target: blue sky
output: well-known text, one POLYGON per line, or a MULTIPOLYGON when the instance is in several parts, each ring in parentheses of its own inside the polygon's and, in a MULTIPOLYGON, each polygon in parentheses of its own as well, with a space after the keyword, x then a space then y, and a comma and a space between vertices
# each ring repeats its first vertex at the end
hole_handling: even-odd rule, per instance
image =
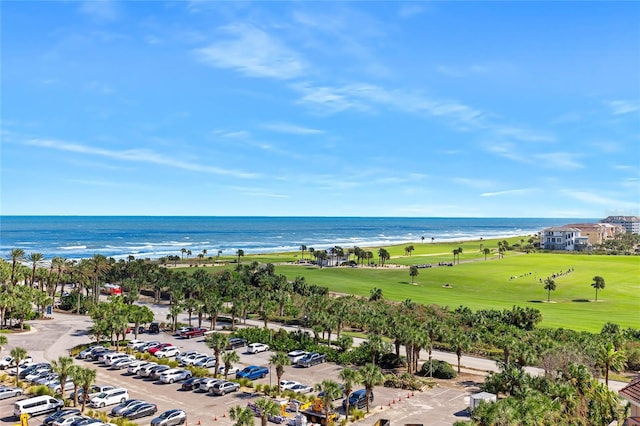
POLYGON ((152 2, 2 2, 1 214, 150 215, 221 215, 543 217, 601 217, 611 214, 639 214, 640 207, 640 4, 633 2, 353 2, 152 2))

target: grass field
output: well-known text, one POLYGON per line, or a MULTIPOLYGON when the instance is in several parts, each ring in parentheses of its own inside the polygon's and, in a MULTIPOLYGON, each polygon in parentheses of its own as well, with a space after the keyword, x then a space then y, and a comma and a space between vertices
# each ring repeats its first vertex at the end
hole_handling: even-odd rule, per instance
MULTIPOLYGON (((498 259, 496 253, 492 253, 485 262, 480 246, 492 249, 497 248, 497 239, 459 243, 414 243, 413 256, 405 256, 404 245, 386 248, 392 257, 385 268, 319 267, 287 264, 300 258, 300 252, 245 256, 242 263, 254 261, 276 263, 276 272, 285 275, 291 280, 298 276, 304 276, 309 283, 328 287, 330 291, 367 296, 372 288, 382 288, 385 299, 401 301, 407 299, 426 304, 434 304, 455 308, 461 305, 474 309, 508 309, 515 305, 539 309, 543 316, 542 326, 566 328, 598 332, 604 323, 611 321, 625 327, 640 328, 640 256, 611 256, 547 253, 527 254, 509 251, 503 259, 498 259), (461 263, 451 267, 421 268, 413 286, 407 265, 453 261, 452 249, 462 247, 461 263), (547 303, 547 293, 540 281, 553 274, 570 269, 574 271, 555 278, 557 289, 551 293, 551 303, 547 303), (605 279, 606 287, 598 293, 598 303, 594 302, 596 292, 590 285, 597 274, 605 279), (442 287, 448 283, 452 288, 442 287)), ((511 243, 519 242, 521 238, 507 239, 511 243)), ((367 248, 375 253, 377 262, 377 248, 367 248)))

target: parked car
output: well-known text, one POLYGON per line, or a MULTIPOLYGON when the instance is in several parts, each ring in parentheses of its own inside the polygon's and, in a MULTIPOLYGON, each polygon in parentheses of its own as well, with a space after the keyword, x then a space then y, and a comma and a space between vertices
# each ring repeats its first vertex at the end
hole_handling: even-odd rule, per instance
MULTIPOLYGON (((231 375, 232 374, 236 374, 241 370, 237 367, 233 366, 231 366, 228 371, 227 374, 231 375)), ((224 365, 220 365, 218 369, 218 373, 224 375, 225 373, 225 367, 224 365)))
POLYGON ((249 366, 235 374, 237 378, 247 378, 253 380, 266 377, 267 374, 269 374, 269 368, 263 367, 252 365, 254 366, 249 366))
POLYGON ((94 397, 90 399, 89 405, 94 408, 102 408, 109 405, 112 405, 121 403, 130 398, 127 390, 123 388, 117 388, 106 391, 102 392, 94 397))
POLYGON ((230 338, 226 347, 226 350, 232 350, 238 348, 243 347, 247 345, 247 340, 242 338, 230 338))
MULTIPOLYGON (((12 356, 8 355, 1 358, 0 361, 0 369, 15 368, 16 364, 15 360, 12 356)), ((28 356, 23 359, 21 359, 19 364, 20 368, 24 368, 29 365, 33 364, 33 360, 31 356, 28 356)))
POLYGON ((199 384, 203 379, 204 378, 196 377, 192 377, 188 379, 187 379, 183 382, 181 386, 181 390, 185 390, 186 391, 190 390, 199 389, 199 384))
POLYGON ((213 356, 208 356, 206 357, 201 359, 194 364, 193 365, 204 368, 210 368, 215 366, 216 358, 213 356))
POLYGON ((200 391, 209 392, 213 386, 217 383, 224 381, 225 380, 213 378, 206 378, 200 382, 199 385, 199 389, 200 391))
POLYGON ((72 379, 68 378, 65 382, 64 384, 61 384, 59 380, 57 380, 48 384, 48 387, 54 391, 54 393, 60 393, 72 390, 74 387, 74 383, 72 379))
POLYGON ((199 361, 207 357, 208 355, 200 353, 198 353, 186 357, 179 363, 184 366, 193 365, 199 361))
POLYGON ((151 426, 174 426, 181 425, 185 423, 187 417, 186 412, 180 409, 173 409, 164 412, 157 417, 151 420, 151 426))
POLYGON ((14 397, 23 395, 25 391, 21 388, 13 387, 3 387, 1 388, 0 389, 0 400, 14 397))
POLYGON ((148 403, 135 406, 128 409, 122 413, 122 417, 132 420, 148 416, 153 415, 157 412, 157 408, 156 404, 148 403))
POLYGON ((128 357, 124 357, 115 361, 110 365, 110 369, 118 370, 128 368, 128 366, 137 361, 135 357, 130 356, 128 357))
POLYGON ((89 358, 93 351, 96 351, 100 349, 106 349, 102 346, 100 345, 96 345, 94 346, 90 346, 83 350, 78 354, 77 358, 81 359, 85 359, 89 358))
POLYGON ((149 349, 156 346, 161 344, 161 342, 157 341, 149 341, 144 344, 137 349, 140 352, 145 352, 149 349))
POLYGON ((158 358, 167 358, 176 356, 180 353, 180 349, 174 346, 170 346, 164 348, 157 351, 156 351, 154 355, 158 358))
POLYGON ((124 411, 128 408, 135 404, 139 404, 147 402, 142 400, 136 399, 128 399, 116 406, 112 408, 112 409, 109 415, 112 416, 118 416, 124 411))
POLYGON ((152 362, 140 360, 139 361, 135 361, 127 367, 127 373, 130 374, 137 374, 140 369, 145 367, 146 366, 147 366, 152 362))
POLYGON ((239 383, 227 381, 223 381, 215 384, 211 387, 211 392, 215 395, 224 395, 228 393, 238 391, 240 387, 239 383))
POLYGON ((315 389, 311 386, 310 386, 298 383, 299 384, 294 385, 289 388, 291 391, 304 394, 312 392, 315 389))
POLYGON ((125 354, 118 354, 106 358, 105 361, 105 365, 110 367, 114 364, 119 361, 125 360, 129 360, 131 361, 135 360, 135 357, 131 355, 125 354))
POLYGON ((52 423, 52 426, 69 426, 75 421, 79 419, 84 419, 87 417, 77 414, 75 415, 68 416, 57 420, 52 423))
POLYGON ((159 380, 163 383, 168 383, 170 384, 176 382, 185 380, 191 377, 192 375, 191 371, 187 370, 175 369, 171 369, 162 373, 159 380))
POLYGON ((81 418, 79 418, 72 422, 69 426, 85 426, 89 424, 95 423, 99 420, 89 417, 85 416, 81 416, 81 418))
POLYGON ((62 409, 55 412, 47 417, 43 421, 43 426, 52 426, 53 422, 57 421, 65 417, 82 414, 79 409, 62 409))
POLYGON ((281 380, 280 383, 280 388, 283 390, 287 390, 294 386, 299 384, 300 383, 296 381, 286 380, 281 380))
POLYGON ((155 322, 154 322, 150 324, 148 331, 149 334, 158 334, 160 331, 159 323, 155 322))
POLYGON ((135 349, 140 346, 145 344, 146 342, 146 341, 138 339, 132 339, 127 345, 127 347, 131 349, 135 349))
POLYGON ((247 353, 254 354, 267 351, 269 350, 269 346, 265 344, 261 343, 253 343, 248 345, 247 349, 247 353))
POLYGON ((186 332, 191 331, 189 330, 193 329, 193 326, 182 326, 177 329, 175 334, 173 335, 175 336, 179 336, 186 332))
POLYGON ((150 370, 149 378, 154 381, 159 380, 161 374, 166 371, 170 369, 172 369, 167 365, 158 365, 150 370))
POLYGON ((45 376, 51 373, 50 366, 42 367, 31 370, 24 370, 26 371, 19 374, 19 378, 24 380, 28 382, 32 382, 38 378, 45 376))
POLYGON ((301 350, 296 350, 292 351, 287 354, 292 365, 295 365, 301 358, 305 357, 308 353, 307 351, 301 350))
POLYGON ((310 353, 297 361, 296 365, 300 367, 309 367, 326 362, 326 355, 318 353, 310 353))
MULTIPOLYGON (((351 393, 349 396, 349 407, 355 407, 359 409, 365 408, 367 403, 366 400, 366 389, 361 389, 351 393)), ((374 400, 374 396, 373 392, 371 392, 369 400, 370 405, 374 400)), ((343 408, 346 409, 346 398, 342 404, 343 408)))
MULTIPOLYGON (((102 392, 105 392, 115 388, 114 386, 108 385, 93 385, 89 387, 88 392, 86 397, 87 401, 102 392)), ((83 402, 81 401, 85 398, 84 391, 81 387, 78 391, 78 401, 83 402)), ((73 392, 69 395, 72 400, 75 396, 73 392)))
POLYGON ((194 354, 200 353, 198 351, 194 350, 188 350, 183 352, 182 352, 176 356, 176 360, 181 363, 183 359, 194 354))
POLYGON ((153 355, 157 352, 168 347, 172 347, 173 346, 172 343, 161 343, 161 344, 151 347, 147 349, 147 352, 153 355))
POLYGON ((116 352, 114 350, 105 348, 100 348, 90 352, 89 356, 85 359, 93 361, 99 361, 102 356, 108 353, 116 352))
POLYGON ((199 327, 193 327, 192 329, 182 333, 179 335, 184 338, 190 339, 194 337, 204 336, 207 331, 209 331, 205 328, 199 327))
POLYGON ((158 366, 158 364, 154 362, 151 362, 146 365, 138 370, 137 372, 137 376, 142 377, 149 377, 150 374, 152 369, 158 366))
POLYGON ((36 379, 32 382, 37 385, 47 385, 47 386, 51 383, 57 381, 58 377, 57 373, 49 373, 36 379))
MULTIPOLYGON (((37 363, 39 364, 34 364, 30 365, 24 369, 19 371, 19 378, 24 380, 27 375, 31 374, 37 370, 41 371, 45 369, 49 369, 49 371, 51 367, 50 364, 46 363, 37 363)), ((16 371, 12 368, 9 372, 10 375, 15 375, 16 371)))

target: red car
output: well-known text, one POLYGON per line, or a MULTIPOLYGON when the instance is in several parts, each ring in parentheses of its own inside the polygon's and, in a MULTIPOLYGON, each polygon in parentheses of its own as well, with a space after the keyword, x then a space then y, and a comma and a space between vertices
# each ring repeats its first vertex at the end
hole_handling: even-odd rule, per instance
POLYGON ((158 351, 167 347, 174 346, 170 343, 162 343, 162 344, 155 346, 149 349, 148 352, 153 355, 154 354, 158 351))
POLYGON ((193 337, 204 336, 207 331, 207 329, 206 328, 198 327, 194 327, 189 330, 181 333, 181 337, 189 339, 193 337))

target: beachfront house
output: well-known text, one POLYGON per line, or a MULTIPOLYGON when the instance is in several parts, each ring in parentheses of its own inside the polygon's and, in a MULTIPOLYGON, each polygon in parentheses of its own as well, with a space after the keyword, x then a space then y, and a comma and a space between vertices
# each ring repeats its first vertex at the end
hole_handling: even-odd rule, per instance
POLYGON ((577 246, 584 246, 588 250, 595 246, 601 245, 606 240, 614 239, 619 235, 625 233, 625 229, 621 225, 605 223, 578 223, 574 224, 567 224, 566 227, 575 228, 581 231, 579 241, 577 241, 577 246))
POLYGON ((542 249, 551 250, 561 250, 572 251, 586 248, 585 244, 587 239, 581 236, 581 232, 580 229, 568 226, 562 226, 560 227, 553 227, 544 229, 541 233, 540 238, 540 245, 542 249))
POLYGON ((619 395, 623 398, 629 401, 630 407, 630 415, 624 424, 626 426, 640 426, 640 375, 634 379, 626 386, 619 391, 619 395))

